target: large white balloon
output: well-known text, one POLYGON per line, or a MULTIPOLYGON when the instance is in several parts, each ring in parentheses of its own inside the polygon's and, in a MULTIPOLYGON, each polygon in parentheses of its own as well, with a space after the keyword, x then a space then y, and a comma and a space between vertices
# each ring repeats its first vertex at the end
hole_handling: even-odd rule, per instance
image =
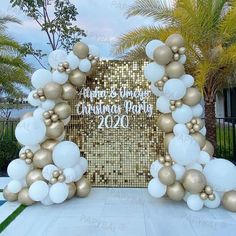
POLYGON ((69 191, 68 186, 64 183, 57 183, 53 185, 52 185, 49 192, 50 199, 51 199, 53 203, 57 203, 57 204, 61 203, 65 201, 69 193, 69 191))
POLYGON ((59 49, 52 51, 49 55, 48 60, 49 64, 53 69, 57 69, 57 68, 60 63, 64 63, 66 60, 67 55, 66 51, 59 49))
POLYGON ((144 74, 145 78, 151 82, 155 82, 161 79, 162 79, 165 74, 165 68, 162 66, 154 62, 150 63, 144 68, 144 74))
POLYGON ((26 162, 20 159, 16 159, 12 161, 11 161, 7 168, 7 172, 10 178, 17 180, 20 180, 26 177, 26 176, 30 170, 31 167, 25 163, 26 162))
POLYGON ((48 110, 46 111, 53 109, 55 106, 55 101, 47 99, 46 101, 42 102, 42 103, 41 107, 45 110, 48 110))
POLYGON ((43 121, 44 121, 43 114, 45 111, 43 108, 39 107, 38 108, 34 110, 33 115, 34 118, 39 119, 43 121))
POLYGON ((63 84, 66 83, 69 77, 67 73, 63 72, 62 73, 57 70, 53 72, 52 79, 53 81, 59 84, 63 84))
POLYGON ((208 185, 209 185, 216 191, 222 192, 226 192, 231 190, 236 189, 236 168, 234 164, 227 160, 223 159, 216 159, 209 161, 205 166, 203 172, 207 180, 208 185))
POLYGON ((88 160, 83 157, 80 157, 79 165, 80 165, 83 171, 84 174, 87 170, 88 168, 88 160))
POLYGON ((40 70, 36 70, 33 74, 31 78, 31 82, 33 86, 33 87, 37 89, 42 88, 48 83, 52 81, 52 76, 51 72, 45 69, 38 69, 40 70))
POLYGON ((35 107, 40 105, 41 103, 42 102, 38 99, 36 99, 32 96, 38 91, 35 90, 31 91, 28 95, 27 100, 29 104, 35 107))
POLYGON ((150 171, 151 175, 155 178, 159 177, 158 176, 158 174, 159 170, 164 166, 157 160, 155 161, 151 164, 150 171))
POLYGON ((90 71, 92 66, 89 60, 87 59, 82 59, 81 61, 80 59, 79 68, 82 72, 89 72, 90 71))
POLYGON ((13 180, 9 182, 7 186, 7 189, 12 193, 16 193, 20 192, 21 188, 22 190, 23 185, 22 181, 17 180, 13 180))
POLYGON ((186 93, 186 87, 184 83, 179 79, 171 79, 167 81, 164 86, 163 91, 166 97, 170 100, 178 100, 184 97, 186 93))
POLYGON ((99 57, 100 56, 100 52, 98 47, 94 45, 88 45, 89 49, 89 54, 94 56, 95 57, 99 57))
POLYGON ((187 105, 183 104, 182 106, 178 108, 174 111, 172 112, 172 116, 174 120, 175 120, 177 124, 178 123, 184 124, 192 120, 193 116, 192 108, 187 105))
POLYGON ((54 147, 52 155, 54 163, 60 168, 67 168, 74 167, 79 160, 80 156, 80 151, 78 147, 75 143, 68 141, 64 141, 58 144, 54 147))
POLYGON ((156 198, 160 198, 165 195, 167 188, 165 185, 160 182, 158 178, 154 178, 149 182, 148 187, 148 191, 151 196, 156 198))
POLYGON ((214 200, 210 200, 208 199, 204 201, 204 205, 209 208, 218 208, 220 206, 221 200, 220 195, 216 192, 214 192, 215 198, 214 200))
POLYGON ((149 58, 153 60, 154 58, 153 59, 154 50, 158 47, 164 45, 164 43, 162 41, 158 40, 153 40, 151 41, 147 44, 145 49, 146 53, 146 54, 149 58))
POLYGON ((69 64, 69 68, 73 70, 79 67, 80 60, 73 52, 72 50, 67 57, 66 60, 69 64))
POLYGON ((192 112, 194 117, 200 117, 203 113, 203 109, 202 105, 198 104, 197 105, 190 107, 192 108, 192 112))
POLYGON ((48 195, 49 189, 48 184, 45 182, 40 180, 35 182, 30 186, 29 191, 29 195, 32 200, 37 201, 41 201, 48 195))
POLYGON ((29 145, 29 146, 38 144, 39 143, 45 138, 46 131, 46 127, 43 121, 39 119, 33 117, 29 117, 29 118, 23 120, 19 122, 17 126, 16 125, 15 134, 16 138, 21 144, 25 145, 29 145))
POLYGON ((183 134, 184 135, 179 135, 174 137, 170 142, 169 147, 169 153, 174 161, 175 161, 179 164, 184 165, 189 165, 195 162, 199 156, 200 154, 200 147, 199 145, 192 136, 183 134))
POLYGON ((65 168, 63 171, 63 173, 65 177, 65 183, 70 183, 74 181, 75 181, 76 177, 76 173, 74 169, 72 168, 65 168))
POLYGON ((53 172, 56 170, 58 170, 58 167, 54 166, 56 165, 50 164, 48 165, 47 165, 43 168, 42 173, 43 177, 47 180, 49 181, 53 176, 53 172))
POLYGON ((185 126, 187 125, 181 124, 176 124, 173 129, 173 131, 176 136, 179 135, 185 134, 189 134, 189 129, 185 126))
POLYGON ((182 76, 181 75, 180 80, 182 80, 182 81, 185 85, 185 86, 189 88, 189 87, 193 86, 194 82, 194 78, 190 75, 188 74, 186 74, 182 76))
POLYGON ((192 194, 194 195, 190 195, 187 199, 187 204, 190 209, 194 211, 198 211, 202 209, 204 204, 203 200, 201 199, 199 195, 192 194))
POLYGON ((151 83, 150 89, 154 95, 156 95, 158 97, 163 95, 163 91, 161 91, 153 84, 155 83, 151 83))
POLYGON ((162 113, 169 113, 171 112, 170 107, 170 101, 164 96, 160 96, 157 100, 156 104, 156 108, 162 113))
POLYGON ((173 169, 176 175, 176 180, 181 180, 183 177, 185 172, 185 168, 183 166, 176 163, 173 165, 172 164, 172 169, 173 169))
POLYGON ((201 151, 200 154, 198 161, 200 164, 204 164, 204 165, 208 163, 210 160, 211 159, 209 154, 207 152, 203 151, 201 151))

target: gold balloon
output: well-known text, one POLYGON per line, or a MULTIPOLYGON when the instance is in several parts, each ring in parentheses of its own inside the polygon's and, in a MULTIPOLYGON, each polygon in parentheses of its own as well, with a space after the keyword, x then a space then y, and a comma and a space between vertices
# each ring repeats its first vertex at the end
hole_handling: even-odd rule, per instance
POLYGON ((195 132, 197 133, 191 134, 191 135, 197 142, 200 146, 201 148, 201 149, 205 146, 206 142, 206 137, 199 132, 195 132))
POLYGON ((214 154, 214 147, 211 142, 210 143, 207 139, 205 145, 202 149, 202 151, 208 152, 207 153, 211 156, 215 155, 214 154))
POLYGON ((74 197, 76 193, 76 187, 75 183, 72 182, 72 183, 67 184, 67 185, 69 189, 69 193, 67 199, 68 200, 74 197))
POLYGON ((20 121, 21 121, 25 119, 33 116, 33 112, 27 112, 21 116, 20 121))
POLYGON ((167 187, 167 196, 172 200, 176 201, 180 201, 184 198, 185 192, 185 191, 181 183, 177 181, 174 184, 167 187))
POLYGON ((44 180, 44 178, 42 174, 42 170, 38 169, 34 169, 28 173, 26 177, 26 182, 28 186, 29 186, 35 182, 40 180, 44 180))
POLYGON ((163 65, 167 65, 172 59, 173 55, 172 50, 171 51, 170 47, 163 45, 164 46, 160 46, 155 49, 154 52, 153 56, 155 61, 159 64, 163 65))
POLYGON ((184 47, 184 41, 183 37, 179 34, 173 34, 171 35, 166 39, 165 44, 170 47, 171 47, 175 46, 179 48, 184 47))
POLYGON ((184 76, 185 70, 183 64, 179 62, 173 61, 175 62, 172 62, 166 66, 166 72, 168 76, 168 77, 173 78, 178 78, 182 76, 183 74, 184 76))
POLYGON ((89 49, 87 45, 81 42, 77 42, 73 47, 73 53, 81 59, 83 59, 87 57, 89 53, 89 49))
POLYGON ((172 168, 170 167, 163 167, 159 170, 158 175, 159 179, 162 184, 163 182, 163 184, 168 186, 174 184, 176 179, 176 175, 172 168))
POLYGON ((234 190, 235 191, 230 191, 225 193, 222 200, 223 206, 228 210, 234 212, 236 212, 236 191, 234 190))
POLYGON ((59 117, 61 119, 65 119, 69 117, 71 115, 72 111, 71 106, 69 104, 62 102, 63 103, 59 103, 55 106, 54 111, 59 117))
POLYGON ((6 186, 3 191, 3 196, 7 201, 12 202, 17 201, 18 197, 18 193, 14 193, 8 192, 10 191, 6 188, 8 187, 6 186))
POLYGON ((62 99, 66 100, 70 100, 74 99, 76 95, 76 91, 74 87, 69 83, 65 83, 67 84, 62 85, 62 99))
POLYGON ((60 142, 57 140, 52 139, 48 139, 41 144, 41 148, 46 149, 50 151, 54 150, 52 149, 60 142))
POLYGON ((206 184, 206 179, 204 175, 199 171, 194 169, 191 169, 186 171, 184 176, 183 179, 183 185, 186 191, 187 191, 194 194, 201 193, 204 188, 206 184))
POLYGON ((28 188, 26 187, 24 188, 19 192, 18 196, 18 200, 20 203, 28 206, 33 204, 35 203, 29 196, 28 192, 28 188))
POLYGON ((36 152, 35 153, 33 159, 33 163, 34 167, 38 168, 42 168, 47 165, 53 163, 52 158, 52 152, 46 149, 40 149, 36 152))
POLYGON ((165 132, 168 133, 172 132, 174 127, 176 124, 176 123, 173 119, 171 114, 162 114, 158 119, 158 124, 157 124, 160 129, 165 132))
POLYGON ((165 147, 168 151, 168 148, 170 141, 176 136, 172 133, 168 133, 166 134, 165 135, 165 140, 164 138, 165 143, 165 147))
POLYGON ((46 84, 43 90, 44 90, 44 93, 47 99, 55 100, 56 99, 60 98, 62 93, 62 86, 56 83, 52 82, 51 82, 47 84, 46 84))
POLYGON ((71 74, 69 76, 69 81, 74 85, 78 87, 82 87, 86 82, 86 74, 82 72, 78 69, 74 70, 73 70, 71 74))
POLYGON ((46 135, 48 138, 55 139, 59 137, 63 134, 64 130, 64 125, 62 121, 58 121, 53 123, 49 126, 47 126, 46 131, 46 135))
POLYGON ((183 103, 187 104, 185 105, 193 106, 197 105, 201 100, 202 96, 200 92, 197 88, 190 87, 189 89, 188 87, 186 94, 183 98, 183 103))
POLYGON ((84 177, 83 176, 80 180, 75 183, 76 185, 76 193, 78 197, 84 197, 88 196, 91 190, 91 187, 89 181, 84 177))

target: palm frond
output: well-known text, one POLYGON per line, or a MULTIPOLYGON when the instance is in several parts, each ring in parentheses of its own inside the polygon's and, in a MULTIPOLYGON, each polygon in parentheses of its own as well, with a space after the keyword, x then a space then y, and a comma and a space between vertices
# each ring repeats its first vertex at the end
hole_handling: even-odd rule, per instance
POLYGON ((145 45, 141 45, 137 46, 132 49, 123 55, 121 58, 125 60, 137 60, 146 59, 147 55, 146 57, 145 49, 145 45))

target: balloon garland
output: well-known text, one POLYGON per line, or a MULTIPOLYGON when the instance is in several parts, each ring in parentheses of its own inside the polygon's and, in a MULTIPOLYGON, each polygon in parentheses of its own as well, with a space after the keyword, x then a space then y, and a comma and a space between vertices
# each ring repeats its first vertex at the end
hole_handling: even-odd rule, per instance
POLYGON ((191 210, 197 211, 201 209, 205 206, 209 208, 216 208, 220 206, 221 202, 226 209, 236 212, 236 167, 230 162, 224 159, 219 159, 213 158, 214 149, 211 143, 205 139, 206 129, 202 120, 200 117, 203 113, 203 109, 200 103, 202 96, 194 84, 194 79, 191 75, 185 74, 185 70, 184 65, 186 61, 184 42, 183 36, 177 34, 172 34, 164 43, 158 40, 154 40, 148 43, 146 47, 146 55, 154 61, 145 67, 144 74, 146 78, 151 82, 151 91, 158 97, 156 104, 157 108, 162 114, 158 121, 158 126, 166 135, 165 139, 166 155, 161 157, 151 165, 150 171, 153 178, 149 183, 148 190, 151 195, 156 198, 160 198, 166 195, 172 200, 178 201, 185 200, 188 206, 191 210))
POLYGON ((12 161, 9 165, 7 169, 8 174, 12 179, 2 192, 5 199, 9 201, 18 201, 25 205, 31 205, 36 202, 40 202, 45 205, 58 204, 74 197, 86 197, 89 193, 91 188, 88 180, 83 177, 88 167, 88 163, 86 159, 80 156, 80 151, 78 147, 75 143, 68 141, 64 141, 65 134, 64 127, 69 123, 71 114, 71 106, 67 103, 76 96, 77 92, 75 87, 79 87, 85 84, 87 75, 94 69, 99 59, 99 50, 94 46, 88 46, 83 43, 79 42, 74 45, 73 50, 68 54, 62 50, 56 50, 50 53, 48 59, 49 64, 53 70, 40 69, 34 72, 31 78, 31 82, 35 90, 31 91, 28 96, 28 103, 37 108, 33 112, 29 112, 23 115, 15 130, 15 135, 19 143, 23 146, 19 154, 19 158, 12 161))

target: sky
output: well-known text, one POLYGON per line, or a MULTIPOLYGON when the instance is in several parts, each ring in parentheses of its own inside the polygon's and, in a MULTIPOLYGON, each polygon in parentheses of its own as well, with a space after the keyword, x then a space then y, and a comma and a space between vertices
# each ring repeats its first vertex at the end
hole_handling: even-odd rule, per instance
MULTIPOLYGON (((82 39, 82 42, 95 45, 99 47, 102 59, 111 59, 115 56, 112 55, 112 45, 120 35, 141 26, 154 24, 150 19, 139 17, 126 18, 124 14, 126 10, 134 0, 71 0, 71 2, 75 4, 79 12, 77 20, 79 27, 85 30, 87 37, 82 39)), ((50 53, 50 49, 47 44, 47 38, 44 32, 41 31, 39 25, 30 18, 25 16, 25 15, 19 8, 12 8, 9 0, 0 0, 0 12, 1 16, 6 15, 14 16, 21 20, 22 24, 21 25, 15 24, 9 24, 7 32, 14 39, 21 43, 32 42, 34 49, 43 49, 46 53, 50 53)), ((33 58, 29 57, 26 60, 33 65, 36 69, 41 67, 33 58)))

